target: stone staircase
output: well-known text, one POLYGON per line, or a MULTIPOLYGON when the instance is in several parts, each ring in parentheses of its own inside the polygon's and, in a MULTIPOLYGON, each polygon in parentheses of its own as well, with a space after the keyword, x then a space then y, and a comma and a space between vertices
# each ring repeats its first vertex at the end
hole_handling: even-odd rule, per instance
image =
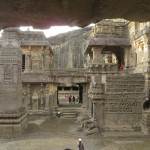
POLYGON ((119 129, 119 127, 126 128, 130 129, 126 126, 134 127, 133 128, 136 126, 140 126, 141 117, 142 111, 142 103, 144 102, 145 94, 144 90, 145 84, 145 80, 144 75, 140 74, 130 74, 126 75, 122 74, 123 75, 107 75, 106 78, 106 82, 105 91, 106 95, 105 104, 105 117, 107 124, 106 122, 106 126, 118 126, 119 129))
POLYGON ((81 104, 76 105, 72 104, 73 105, 70 104, 66 105, 68 104, 64 105, 61 105, 55 109, 55 112, 60 112, 61 113, 61 117, 64 118, 71 118, 69 119, 73 118, 76 118, 82 111, 81 104))

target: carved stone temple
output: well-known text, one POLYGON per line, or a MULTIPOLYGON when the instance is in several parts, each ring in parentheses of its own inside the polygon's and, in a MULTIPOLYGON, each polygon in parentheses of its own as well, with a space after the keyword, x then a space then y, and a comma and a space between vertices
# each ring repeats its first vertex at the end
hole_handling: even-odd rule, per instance
POLYGON ((73 118, 86 115, 97 120, 98 125, 102 131, 127 130, 133 130, 149 134, 150 132, 150 116, 149 103, 145 98, 150 99, 150 22, 141 23, 135 22, 131 22, 124 20, 106 20, 99 21, 94 27, 88 27, 46 39, 43 32, 21 31, 17 28, 9 28, 4 30, 0 42, 0 117, 0 134, 5 135, 21 133, 27 126, 28 120, 40 117, 51 118, 56 117, 57 112, 60 112, 62 118, 73 118))

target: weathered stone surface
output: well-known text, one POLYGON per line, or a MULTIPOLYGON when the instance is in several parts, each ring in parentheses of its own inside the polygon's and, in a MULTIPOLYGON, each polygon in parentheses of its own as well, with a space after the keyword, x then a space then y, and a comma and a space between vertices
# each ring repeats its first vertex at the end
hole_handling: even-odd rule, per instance
POLYGON ((19 40, 19 30, 15 28, 4 29, 2 46, 0 49, 0 71, 1 69, 0 76, 1 80, 0 81, 0 103, 1 101, 0 110, 0 135, 3 136, 8 136, 22 132, 27 125, 27 117, 25 108, 22 105, 22 82, 21 80, 22 74, 21 70, 22 66, 22 55, 19 40))
POLYGON ((87 27, 89 28, 86 28, 70 32, 58 35, 58 36, 48 38, 51 46, 53 50, 54 54, 55 52, 54 59, 54 67, 59 68, 83 68, 85 61, 84 56, 84 52, 87 46, 89 38, 90 38, 89 36, 91 32, 91 27, 87 27))
POLYGON ((50 0, 52 1, 47 0, 43 1, 43 0, 34 1, 26 0, 1 0, 0 7, 0 28, 3 28, 13 26, 27 25, 31 25, 37 28, 47 28, 52 25, 67 25, 65 24, 74 25, 85 26, 93 22, 97 22, 101 20, 101 19, 110 18, 123 18, 134 21, 148 21, 149 19, 150 1, 148 0, 142 1, 144 0, 129 0, 123 1, 117 0, 107 0, 109 1, 103 0, 98 1, 88 0, 77 0, 73 1, 65 0, 66 1, 58 0, 50 0))

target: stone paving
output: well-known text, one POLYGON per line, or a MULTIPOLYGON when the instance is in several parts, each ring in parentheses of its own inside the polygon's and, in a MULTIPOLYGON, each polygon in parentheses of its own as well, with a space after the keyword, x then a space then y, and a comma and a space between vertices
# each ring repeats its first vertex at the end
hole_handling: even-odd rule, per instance
POLYGON ((102 134, 89 136, 85 136, 84 133, 80 132, 76 130, 78 125, 74 122, 76 121, 72 119, 56 119, 46 120, 40 119, 38 120, 30 121, 28 128, 25 130, 23 134, 17 137, 12 137, 5 139, 1 139, 0 142, 0 150, 63 150, 67 148, 69 148, 73 150, 77 150, 77 146, 78 138, 80 138, 81 137, 85 147, 85 150, 139 150, 149 150, 150 148, 150 137, 146 136, 139 132, 103 132, 102 134))

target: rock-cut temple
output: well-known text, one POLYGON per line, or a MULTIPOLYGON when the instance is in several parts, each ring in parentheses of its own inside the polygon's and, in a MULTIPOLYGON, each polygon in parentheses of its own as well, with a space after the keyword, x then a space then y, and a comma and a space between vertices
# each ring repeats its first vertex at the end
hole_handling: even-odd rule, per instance
POLYGON ((5 135, 21 133, 28 125, 28 118, 41 117, 50 118, 59 116, 63 118, 74 118, 82 116, 87 116, 92 120, 96 120, 98 128, 102 131, 121 130, 135 130, 149 135, 150 123, 150 113, 149 109, 150 105, 149 101, 150 97, 150 26, 150 22, 141 23, 122 20, 102 20, 93 27, 89 27, 54 37, 46 38, 42 32, 25 31, 21 31, 17 28, 9 28, 5 29, 0 40, 0 123, 0 135, 5 135))

